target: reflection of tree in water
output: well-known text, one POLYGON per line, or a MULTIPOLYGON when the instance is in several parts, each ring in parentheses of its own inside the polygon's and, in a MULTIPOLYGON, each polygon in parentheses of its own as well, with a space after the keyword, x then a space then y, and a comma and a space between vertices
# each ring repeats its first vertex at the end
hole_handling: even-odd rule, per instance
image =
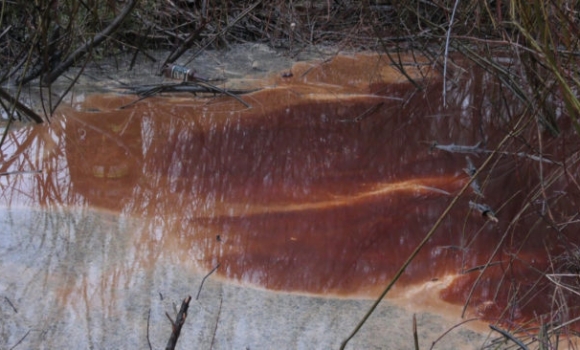
POLYGON ((139 334, 127 334, 115 330, 135 328, 135 320, 150 301, 144 291, 150 289, 154 273, 142 259, 136 259, 132 241, 135 237, 126 233, 134 231, 132 222, 110 214, 85 209, 77 210, 36 210, 28 209, 5 210, 0 214, 1 235, 0 252, 2 256, 1 276, 11 283, 5 291, 19 308, 19 314, 4 318, 3 327, 11 330, 10 334, 17 336, 30 326, 33 330, 24 343, 35 349, 37 343, 50 348, 66 348, 72 344, 79 348, 101 347, 106 344, 122 343, 135 345, 144 341, 139 334))
POLYGON ((67 163, 63 149, 64 140, 60 126, 59 121, 55 120, 52 126, 44 125, 33 127, 27 126, 9 133, 2 148, 0 171, 6 175, 0 177, 1 195, 5 203, 16 205, 45 206, 54 204, 58 205, 68 203, 74 204, 79 200, 75 194, 69 190, 70 183, 68 173, 67 163))
POLYGON ((138 165, 142 163, 141 120, 132 113, 78 113, 70 112, 65 125, 65 133, 67 137, 66 153, 70 171, 70 180, 76 192, 84 196, 90 205, 106 209, 121 210, 124 204, 131 200, 132 190, 140 176, 138 165))

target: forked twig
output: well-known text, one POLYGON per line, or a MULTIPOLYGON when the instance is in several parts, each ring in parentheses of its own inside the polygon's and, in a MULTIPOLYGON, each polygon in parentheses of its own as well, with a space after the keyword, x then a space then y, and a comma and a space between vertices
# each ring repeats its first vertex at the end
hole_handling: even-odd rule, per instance
POLYGON ((172 332, 169 340, 166 347, 166 350, 174 350, 181 331, 181 329, 187 317, 187 311, 191 300, 191 296, 187 296, 189 297, 185 298, 181 305, 181 307, 178 313, 175 321, 174 322, 166 312, 166 315, 172 324, 172 332))

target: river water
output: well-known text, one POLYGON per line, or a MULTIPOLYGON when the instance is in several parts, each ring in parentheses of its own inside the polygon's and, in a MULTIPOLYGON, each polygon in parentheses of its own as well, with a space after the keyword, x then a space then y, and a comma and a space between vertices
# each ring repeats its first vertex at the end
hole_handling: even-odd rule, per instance
POLYGON ((555 310, 548 297, 553 289, 543 276, 551 267, 547 259, 563 253, 562 236, 573 231, 573 225, 554 232, 537 221, 545 207, 563 217, 574 215, 574 210, 561 194, 574 191, 565 176, 556 177, 539 197, 532 197, 538 172, 547 177, 558 172, 562 160, 570 160, 561 143, 544 141, 541 156, 514 137, 493 159, 493 166, 480 174, 475 185, 468 186, 470 167, 479 167, 516 124, 516 118, 496 117, 501 110, 487 94, 496 85, 476 69, 447 93, 447 107, 442 104, 442 79, 423 59, 403 56, 406 71, 423 89, 408 82, 387 57, 374 55, 339 56, 329 61, 298 62, 295 66, 254 79, 233 79, 224 86, 262 89, 241 97, 245 104, 229 96, 166 94, 137 101, 137 96, 117 93, 79 93, 59 108, 49 124, 23 127, 10 133, 2 149, 0 232, 0 309, 2 320, 0 343, 7 349, 21 341, 20 348, 138 348, 163 348, 172 329, 165 314, 175 317, 174 305, 190 294, 194 298, 177 348, 254 349, 275 347, 291 349, 329 349, 338 347, 462 188, 467 188, 380 307, 349 345, 353 349, 407 349, 412 347, 412 315, 416 312, 421 349, 432 345, 440 349, 478 349, 492 341, 482 331, 488 322, 515 325, 555 310), (444 333, 454 325, 471 318, 479 319, 444 333), (489 260, 491 264, 478 282, 480 267, 489 260), (465 317, 460 313, 472 290, 465 317))

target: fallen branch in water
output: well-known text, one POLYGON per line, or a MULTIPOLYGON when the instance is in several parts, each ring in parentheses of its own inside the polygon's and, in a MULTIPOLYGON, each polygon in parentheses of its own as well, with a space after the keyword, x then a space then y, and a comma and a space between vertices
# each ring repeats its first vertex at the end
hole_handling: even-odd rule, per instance
POLYGON ((178 313, 175 321, 172 320, 170 316, 166 312, 166 315, 170 321, 172 325, 172 332, 169 340, 166 347, 166 350, 174 350, 181 331, 181 329, 186 320, 188 307, 191 300, 191 296, 187 296, 189 297, 185 298, 181 305, 181 307, 178 313))
POLYGON ((141 96, 139 99, 128 104, 120 107, 122 109, 126 108, 135 104, 148 97, 161 93, 183 92, 196 93, 211 93, 215 94, 219 93, 227 95, 234 98, 248 108, 252 106, 236 95, 254 92, 261 89, 242 90, 238 89, 222 89, 206 81, 198 80, 194 81, 188 81, 179 83, 148 85, 129 87, 124 87, 141 96))

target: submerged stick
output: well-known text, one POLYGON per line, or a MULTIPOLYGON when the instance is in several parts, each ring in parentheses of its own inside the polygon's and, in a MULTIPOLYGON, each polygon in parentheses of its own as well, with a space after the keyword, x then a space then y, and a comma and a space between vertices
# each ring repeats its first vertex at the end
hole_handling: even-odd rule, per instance
POLYGON ((221 314, 222 305, 223 301, 223 298, 220 298, 220 303, 217 316, 216 321, 213 332, 212 339, 210 346, 210 350, 213 349, 213 345, 215 341, 215 336, 217 332, 218 324, 219 326, 219 321, 221 314))
POLYGON ((412 318, 413 326, 412 328, 413 332, 414 346, 415 350, 420 350, 418 338, 417 323, 416 318, 416 314, 413 314, 413 320, 412 318))
POLYGON ((200 286, 198 292, 196 296, 196 300, 198 300, 200 294, 204 283, 207 278, 214 272, 215 272, 220 265, 219 262, 209 273, 204 276, 200 284, 200 286))
POLYGON ((152 347, 150 340, 149 334, 149 330, 150 320, 151 309, 150 308, 148 312, 147 323, 147 331, 146 335, 147 341, 149 348, 149 350, 153 350, 152 347))
POLYGON ((339 119, 338 122, 349 123, 351 122, 354 123, 362 121, 365 118, 373 114, 378 110, 384 105, 384 102, 381 102, 377 104, 372 106, 365 111, 363 113, 352 119, 339 119))
POLYGON ((172 326, 172 332, 169 340, 166 347, 166 350, 174 350, 181 331, 181 329, 186 320, 188 307, 191 300, 191 296, 187 296, 182 303, 178 314, 177 315, 175 322, 170 319, 172 326))
POLYGON ((28 330, 24 336, 14 345, 9 349, 12 350, 16 348, 16 347, 22 343, 29 334, 30 332, 30 330, 28 330))

